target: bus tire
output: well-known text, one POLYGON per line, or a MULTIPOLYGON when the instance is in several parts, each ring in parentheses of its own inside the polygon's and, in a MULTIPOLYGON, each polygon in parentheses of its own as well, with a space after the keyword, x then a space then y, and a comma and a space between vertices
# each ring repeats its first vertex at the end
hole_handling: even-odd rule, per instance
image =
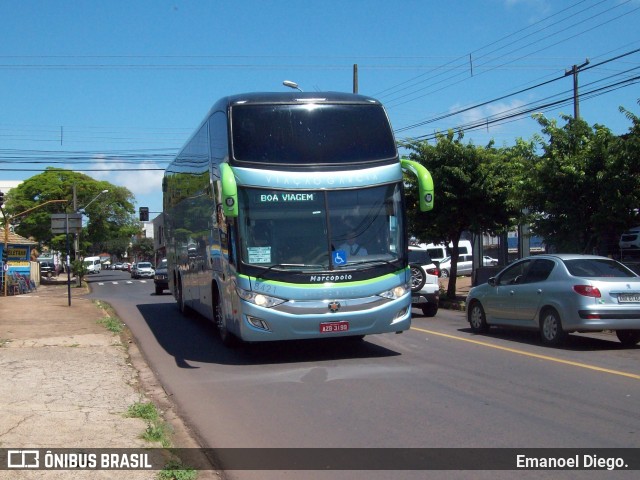
POLYGON ((182 278, 178 277, 177 288, 177 301, 178 307, 181 313, 186 314, 188 308, 185 301, 184 296, 183 288, 181 279, 182 278))
POLYGON ((227 347, 234 347, 239 343, 238 338, 228 330, 226 318, 224 316, 222 306, 220 302, 220 298, 216 290, 213 293, 213 316, 214 322, 223 345, 227 347))
MULTIPOLYGON (((234 347, 238 344, 238 340, 236 336, 228 330, 227 325, 227 321, 221 313, 216 313, 217 318, 216 323, 219 335, 223 345, 226 347, 234 347)), ((220 310, 219 305, 213 308, 216 310, 220 310)))

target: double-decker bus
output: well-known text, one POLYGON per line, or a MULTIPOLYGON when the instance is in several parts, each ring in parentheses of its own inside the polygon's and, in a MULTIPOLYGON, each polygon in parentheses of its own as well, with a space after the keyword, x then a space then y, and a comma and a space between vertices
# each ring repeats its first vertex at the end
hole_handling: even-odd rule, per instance
POLYGON ((181 310, 192 309, 215 322, 223 342, 228 345, 240 340, 252 342, 344 336, 362 337, 371 334, 408 330, 411 319, 411 296, 403 178, 403 169, 417 175, 420 192, 420 209, 427 211, 433 206, 433 183, 428 171, 419 164, 399 158, 391 126, 382 104, 371 97, 340 93, 243 93, 219 99, 165 172, 163 183, 163 206, 169 285, 181 310))

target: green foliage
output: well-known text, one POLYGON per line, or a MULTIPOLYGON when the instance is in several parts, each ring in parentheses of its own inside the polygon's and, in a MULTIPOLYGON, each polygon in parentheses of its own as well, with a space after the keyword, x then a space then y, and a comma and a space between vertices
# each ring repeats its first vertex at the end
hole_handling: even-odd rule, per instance
POLYGON ((171 443, 170 439, 171 429, 169 425, 164 422, 155 405, 150 402, 141 403, 141 401, 129 406, 126 415, 127 417, 136 418, 140 418, 147 421, 147 425, 145 430, 141 437, 147 441, 152 442, 157 442, 161 443, 163 447, 170 447, 171 443))
MULTIPOLYGON (((543 237, 547 246, 557 251, 568 252, 594 252, 604 255, 615 253, 620 232, 640 224, 640 118, 621 107, 621 112, 633 123, 627 134, 618 137, 602 125, 589 126, 586 122, 565 115, 563 125, 539 115, 535 116, 541 127, 541 133, 528 142, 518 138, 514 146, 496 149, 492 144, 482 147, 462 143, 462 133, 438 135, 435 146, 419 140, 402 145, 410 152, 410 158, 421 163, 430 170, 434 180, 436 201, 433 212, 418 213, 414 186, 410 176, 406 177, 409 211, 409 231, 421 240, 427 242, 456 244, 462 232, 500 234, 522 223, 530 222, 532 233, 543 237)), ((455 294, 455 282, 450 282, 448 296, 455 294)))
POLYGON ((140 259, 149 260, 154 260, 154 255, 155 251, 154 246, 153 239, 149 238, 141 238, 134 243, 131 248, 132 252, 136 258, 140 259))
POLYGON ((111 317, 104 317, 97 322, 104 326, 108 330, 113 333, 117 334, 121 333, 123 329, 123 325, 121 321, 117 318, 111 317))
POLYGON ((87 267, 82 260, 75 260, 71 262, 71 270, 72 272, 75 276, 80 278, 80 282, 88 273, 88 271, 87 267))
POLYGON ((98 253, 103 243, 116 238, 128 238, 140 229, 132 223, 131 218, 134 213, 133 195, 127 188, 117 186, 105 181, 98 181, 82 173, 56 168, 48 168, 43 172, 26 180, 7 194, 6 205, 7 210, 12 216, 52 200, 66 200, 66 203, 51 203, 20 217, 15 232, 26 237, 31 237, 50 246, 56 245, 60 250, 66 250, 59 240, 51 232, 50 214, 55 213, 72 213, 75 208, 87 207, 84 216, 90 220, 80 235, 82 253, 91 252, 98 253), (109 191, 93 201, 104 189, 109 191), (76 193, 76 205, 74 205, 74 186, 76 193))
POLYGON ((177 460, 172 460, 166 464, 163 470, 160 471, 158 478, 161 480, 195 480, 198 476, 197 471, 187 466, 183 465, 181 461, 177 460))
POLYGON ((159 416, 158 410, 153 403, 149 402, 137 402, 134 404, 129 406, 126 416, 132 418, 140 418, 145 420, 154 421, 158 420, 159 416))
POLYGON ((532 145, 518 144, 518 149, 508 155, 503 151, 495 149, 492 144, 482 147, 463 142, 463 134, 451 132, 445 135, 438 135, 435 146, 423 141, 409 142, 403 146, 410 151, 410 159, 419 162, 429 170, 433 177, 436 198, 433 211, 424 213, 418 211, 415 185, 409 175, 405 179, 409 196, 409 231, 419 239, 429 243, 452 243, 452 271, 447 296, 455 297, 456 274, 455 270, 458 254, 457 245, 464 231, 476 233, 504 231, 513 225, 519 211, 515 195, 515 189, 520 172, 521 156, 532 151, 532 145))
POLYGON ((613 135, 609 129, 599 125, 591 127, 585 122, 564 116, 565 124, 560 127, 555 120, 550 120, 538 115, 543 135, 536 138, 543 153, 534 160, 522 190, 522 202, 530 212, 531 228, 534 233, 545 238, 546 244, 556 250, 564 252, 609 254, 615 249, 620 233, 636 222, 637 209, 640 204, 640 166, 638 162, 638 124, 636 120, 630 134, 626 138, 613 135))

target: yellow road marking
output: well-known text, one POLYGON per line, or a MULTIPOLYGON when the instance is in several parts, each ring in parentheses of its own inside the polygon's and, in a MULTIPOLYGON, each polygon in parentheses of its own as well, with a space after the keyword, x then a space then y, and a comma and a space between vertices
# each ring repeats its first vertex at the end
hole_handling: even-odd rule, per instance
POLYGON ((439 336, 475 344, 522 355, 549 361, 578 367, 587 369, 626 377, 640 380, 640 375, 624 372, 566 360, 548 356, 528 352, 521 350, 505 347, 471 339, 419 328, 412 326, 410 330, 414 330, 439 336))

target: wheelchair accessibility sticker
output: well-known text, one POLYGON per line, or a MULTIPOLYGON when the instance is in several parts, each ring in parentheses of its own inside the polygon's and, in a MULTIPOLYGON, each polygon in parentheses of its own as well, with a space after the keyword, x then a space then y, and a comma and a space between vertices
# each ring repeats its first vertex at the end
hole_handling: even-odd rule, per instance
POLYGON ((343 250, 337 250, 332 252, 332 256, 333 264, 336 265, 343 265, 347 263, 347 256, 345 251, 343 250))

